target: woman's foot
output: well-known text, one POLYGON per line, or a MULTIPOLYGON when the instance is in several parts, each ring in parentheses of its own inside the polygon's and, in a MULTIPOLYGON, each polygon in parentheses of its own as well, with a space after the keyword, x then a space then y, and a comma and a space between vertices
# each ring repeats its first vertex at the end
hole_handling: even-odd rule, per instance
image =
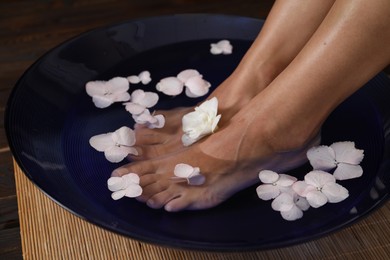
MULTIPOLYGON (((140 175, 140 184, 143 189, 143 193, 138 199, 152 208, 164 208, 168 211, 193 210, 211 208, 226 200, 237 192, 258 182, 258 172, 263 169, 268 169, 280 172, 285 172, 306 162, 306 150, 320 142, 318 136, 314 137, 297 147, 290 146, 285 143, 280 144, 280 149, 275 147, 275 142, 269 143, 270 137, 267 132, 262 130, 266 123, 255 119, 254 113, 248 113, 244 110, 233 117, 230 124, 221 128, 217 132, 201 141, 179 151, 148 160, 131 163, 115 170, 112 175, 119 176, 132 172, 140 175), (174 168, 178 163, 183 163, 200 168, 201 174, 205 176, 206 182, 200 186, 191 186, 186 183, 178 183, 172 180, 174 168), (285 151, 286 147, 290 151, 285 151)), ((285 130, 284 135, 288 136, 290 134, 285 130)), ((281 137, 280 140, 286 140, 288 137, 281 137)))
MULTIPOLYGON (((183 107, 165 111, 158 111, 155 113, 164 115, 166 122, 164 127, 160 129, 149 129, 140 125, 135 125, 136 141, 136 147, 140 155, 131 157, 131 159, 136 161, 149 159, 180 150, 184 148, 181 139, 183 134, 182 129, 182 117, 189 112, 193 111, 194 107, 183 107)), ((222 117, 219 123, 219 128, 227 125, 231 118, 246 104, 256 95, 263 90, 270 81, 270 77, 266 77, 260 73, 251 73, 250 69, 239 68, 228 78, 211 94, 209 98, 217 97, 219 104, 218 112, 222 117)), ((247 67, 243 65, 241 67, 247 67)))

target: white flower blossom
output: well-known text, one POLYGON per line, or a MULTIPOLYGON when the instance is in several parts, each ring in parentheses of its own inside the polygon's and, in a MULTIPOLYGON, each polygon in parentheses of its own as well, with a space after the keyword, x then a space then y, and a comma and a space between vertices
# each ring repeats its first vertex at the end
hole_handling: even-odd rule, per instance
POLYGON ((113 192, 111 196, 113 200, 117 200, 122 198, 126 196, 127 197, 134 198, 140 196, 142 193, 142 187, 138 184, 140 183, 140 179, 138 175, 134 173, 129 173, 119 177, 110 177, 107 181, 107 185, 109 190, 113 192))
POLYGON ((142 124, 151 129, 164 127, 165 123, 165 117, 162 115, 155 115, 151 114, 149 110, 147 109, 142 112, 142 113, 137 115, 133 114, 132 116, 134 120, 137 124, 142 124))
POLYGON ((182 93, 184 87, 184 83, 182 81, 175 77, 167 77, 162 79, 157 83, 156 88, 157 90, 167 95, 172 96, 176 96, 182 93))
POLYGON ((152 79, 151 80, 151 75, 149 71, 142 71, 139 75, 135 75, 129 76, 127 78, 128 81, 133 84, 137 84, 141 82, 142 84, 146 85, 150 83, 152 79))
POLYGON ((275 198, 281 194, 285 188, 290 187, 292 187, 290 186, 298 180, 295 177, 284 174, 279 174, 275 172, 268 170, 263 170, 259 172, 259 178, 264 184, 258 186, 256 190, 257 193, 260 199, 265 200, 270 200, 275 198))
POLYGON ((155 106, 157 103, 159 98, 157 93, 151 92, 146 92, 140 89, 139 89, 132 92, 130 102, 123 103, 124 106, 125 104, 125 109, 133 115, 139 115, 143 113, 146 109, 155 106))
POLYGON ((129 87, 129 83, 126 78, 120 77, 116 77, 106 81, 93 81, 87 82, 86 87, 86 91, 88 95, 92 97, 93 102, 97 108, 105 108, 109 106, 115 102, 122 102, 127 101, 131 98, 128 92, 129 87))
POLYGON ((364 151, 355 148, 354 142, 336 142, 329 146, 325 146, 325 145, 314 147, 308 150, 307 156, 311 164, 315 170, 330 170, 336 168, 333 174, 337 180, 343 180, 355 178, 360 177, 363 173, 363 169, 359 164, 363 159, 364 155, 364 151))
POLYGON ((222 40, 216 43, 213 43, 209 46, 211 46, 210 51, 211 54, 216 55, 222 54, 227 55, 232 53, 233 47, 230 42, 231 41, 226 40, 222 40))
POLYGON ((204 176, 200 173, 200 169, 197 167, 192 167, 191 165, 180 163, 175 166, 174 173, 175 176, 170 178, 176 182, 180 182, 185 181, 190 185, 202 185, 205 181, 205 176, 204 176))
POLYGON ((317 208, 322 206, 328 202, 333 203, 337 203, 342 201, 349 196, 348 190, 342 186, 336 183, 336 179, 332 174, 319 170, 314 170, 305 175, 304 181, 298 181, 294 183, 292 187, 295 192, 299 195, 306 198, 311 207, 317 208))
POLYGON ((195 108, 195 111, 189 113, 183 116, 182 121, 182 129, 184 133, 182 137, 182 141, 184 146, 188 146, 199 140, 205 136, 210 134, 214 132, 221 117, 221 115, 217 115, 218 105, 218 101, 216 97, 211 99, 204 102, 199 106, 195 108))
POLYGON ((135 143, 135 134, 133 130, 128 127, 124 126, 113 132, 104 134, 96 135, 90 138, 89 143, 94 148, 98 151, 103 152, 107 160, 111 162, 116 163, 121 161, 129 154, 138 155, 137 150, 133 147, 132 147, 135 143))
POLYGON ((176 77, 167 77, 162 79, 157 83, 156 88, 159 91, 167 95, 176 96, 182 93, 185 86, 185 94, 189 97, 193 98, 200 97, 206 95, 209 91, 211 85, 208 81, 204 80, 202 75, 196 70, 192 69, 182 70, 176 77))

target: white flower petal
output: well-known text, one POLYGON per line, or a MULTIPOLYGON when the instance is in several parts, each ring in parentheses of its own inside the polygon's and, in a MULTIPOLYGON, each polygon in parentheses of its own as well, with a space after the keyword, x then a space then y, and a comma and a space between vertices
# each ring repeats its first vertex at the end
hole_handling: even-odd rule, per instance
POLYGON ((133 146, 135 143, 136 142, 135 137, 135 133, 131 128, 124 126, 115 131, 112 135, 112 138, 115 144, 123 146, 133 146))
POLYGON ((342 201, 348 197, 349 195, 349 193, 347 189, 340 185, 336 183, 326 183, 322 189, 322 192, 327 198, 330 203, 337 203, 342 201))
POLYGON ((162 115, 157 115, 153 116, 156 120, 156 122, 148 125, 148 128, 152 129, 157 128, 163 128, 165 124, 165 117, 162 115))
POLYGON ((158 94, 157 94, 153 92, 146 92, 140 89, 136 89, 138 90, 133 91, 131 95, 131 102, 142 106, 146 108, 148 108, 152 107, 157 104, 159 98, 158 94))
POLYGON ((122 146, 120 147, 116 146, 112 146, 104 151, 104 154, 107 160, 113 163, 117 163, 120 162, 129 154, 128 147, 124 147, 122 146))
POLYGON ((123 177, 110 177, 107 181, 107 185, 109 190, 113 192, 121 190, 125 188, 126 186, 126 182, 121 178, 123 177))
POLYGON ((178 95, 181 93, 182 93, 184 87, 184 83, 177 78, 175 77, 166 77, 168 78, 161 79, 159 83, 157 83, 156 88, 159 91, 167 95, 174 96, 178 95))
POLYGON ((323 171, 318 170, 314 170, 305 175, 304 179, 307 184, 320 188, 327 183, 336 182, 336 181, 335 177, 331 174, 323 171))
POLYGON ((314 190, 316 191, 312 191, 307 194, 306 198, 311 207, 316 208, 320 207, 324 205, 328 202, 328 198, 320 191, 314 190))
POLYGON ((128 197, 133 198, 137 197, 141 195, 143 191, 140 185, 134 184, 130 184, 125 190, 125 196, 128 197))
POLYGON ((217 115, 218 105, 218 99, 215 97, 212 98, 203 102, 200 106, 195 108, 196 111, 202 111, 206 112, 209 116, 210 117, 214 117, 217 115))
POLYGON ((185 134, 183 134, 181 140, 182 140, 183 146, 187 147, 191 145, 197 141, 198 141, 198 139, 194 139, 185 134))
POLYGON ((308 202, 306 198, 299 196, 298 196, 293 200, 295 201, 295 205, 299 208, 304 211, 308 210, 310 208, 310 204, 308 202))
POLYGON ((130 83, 135 84, 137 84, 141 82, 141 81, 140 77, 139 77, 135 75, 131 75, 133 76, 128 76, 127 79, 130 83))
POLYGON ((294 177, 289 175, 283 174, 279 174, 279 178, 276 183, 276 184, 281 186, 286 187, 293 185, 297 180, 298 179, 294 177))
POLYGON ((269 170, 263 170, 259 172, 259 175, 258 175, 261 182, 270 184, 271 183, 275 183, 279 178, 279 174, 273 171, 269 170))
POLYGON ((128 103, 124 103, 126 111, 127 111, 133 115, 137 115, 142 114, 145 110, 146 108, 144 106, 131 102, 126 102, 128 103))
POLYGON ((303 211, 298 207, 294 205, 290 210, 286 211, 282 211, 280 212, 283 219, 290 221, 294 221, 303 217, 303 211))
POLYGON ((188 179, 188 183, 189 185, 198 186, 204 184, 205 180, 205 176, 200 174, 198 174, 189 178, 188 179))
POLYGON ((91 81, 86 83, 86 91, 88 95, 92 97, 95 96, 101 96, 107 93, 108 89, 106 85, 106 81, 91 81))
POLYGON ((129 82, 126 78, 122 77, 115 77, 106 82, 109 84, 111 88, 111 92, 114 93, 121 93, 126 92, 129 88, 129 82))
POLYGON ((220 54, 226 54, 224 55, 231 54, 232 52, 233 47, 230 42, 231 41, 226 40, 222 40, 216 43, 212 43, 211 46, 210 52, 215 55, 220 54))
POLYGON ((317 188, 312 185, 307 184, 305 181, 297 181, 292 185, 292 189, 300 196, 302 197, 306 197, 309 192, 316 190, 316 189, 317 188))
POLYGON ((222 54, 223 50, 216 44, 210 44, 211 48, 210 49, 210 53, 214 55, 217 55, 222 54))
POLYGON ((286 211, 291 210, 291 208, 295 205, 293 199, 293 198, 290 194, 286 193, 281 193, 280 195, 275 198, 271 204, 272 209, 273 209, 276 211, 286 211))
POLYGON ((111 194, 112 199, 114 200, 118 200, 122 198, 126 195, 126 190, 118 190, 120 191, 116 191, 111 194))
POLYGON ((194 170, 194 169, 195 168, 190 165, 182 163, 178 164, 177 164, 174 169, 174 175, 178 177, 186 178, 190 177, 194 170))
POLYGON ((96 107, 101 108, 105 108, 109 106, 114 103, 114 101, 111 95, 106 95, 108 96, 93 96, 92 99, 93 102, 96 107))
POLYGON ((258 197, 263 200, 270 200, 275 198, 280 195, 280 191, 277 186, 275 186, 271 184, 262 184, 257 187, 256 190, 258 197))
POLYGON ((343 163, 339 163, 336 169, 333 174, 336 179, 339 180, 344 180, 356 178, 362 176, 363 172, 363 170, 361 166, 359 165, 354 165, 343 163))
POLYGON ((146 85, 150 83, 152 79, 151 80, 151 75, 149 71, 142 71, 139 75, 140 81, 141 79, 142 84, 146 85))
POLYGON ((328 170, 332 169, 336 167, 336 164, 334 151, 332 148, 322 145, 324 146, 319 146, 310 148, 307 152, 307 155, 308 159, 314 170, 328 170))
POLYGON ((139 184, 140 180, 139 176, 137 174, 133 173, 130 173, 123 175, 121 178, 125 181, 127 185, 130 184, 139 184))
POLYGON ((141 100, 140 100, 139 104, 140 104, 146 107, 146 108, 150 108, 156 105, 159 99, 159 95, 153 92, 145 92, 144 98, 141 100))
POLYGON ((345 142, 338 142, 334 143, 330 146, 335 152, 335 157, 337 162, 342 162, 350 164, 354 164, 356 165, 360 163, 363 159, 364 155, 364 151, 355 148, 355 144, 356 143, 347 141, 345 142))
POLYGON ((202 76, 197 70, 193 69, 187 69, 182 71, 177 75, 177 78, 184 83, 191 78, 197 76, 202 77, 202 76))
POLYGON ((196 76, 189 78, 185 83, 186 88, 186 92, 187 96, 192 97, 200 97, 206 95, 209 91, 209 89, 211 85, 208 81, 204 80, 201 76, 196 76))
POLYGON ((102 134, 96 135, 90 138, 89 140, 89 144, 95 149, 100 152, 104 152, 107 149, 115 144, 112 137, 112 133, 105 133, 107 134, 102 134))
POLYGON ((111 97, 114 102, 124 102, 130 100, 130 94, 127 92, 122 92, 120 93, 113 93, 111 96, 111 97))

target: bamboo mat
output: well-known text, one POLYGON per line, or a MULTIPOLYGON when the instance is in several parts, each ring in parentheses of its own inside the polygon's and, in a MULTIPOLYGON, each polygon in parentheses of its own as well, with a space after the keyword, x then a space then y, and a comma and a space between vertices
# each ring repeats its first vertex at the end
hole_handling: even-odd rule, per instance
POLYGON ((108 231, 87 222, 64 209, 51 200, 26 177, 18 166, 14 163, 19 212, 23 254, 24 259, 146 259, 150 260, 159 259, 278 259, 389 259, 390 253, 390 201, 367 217, 352 226, 317 240, 289 247, 272 250, 248 252, 236 252, 226 253, 195 251, 190 251, 163 247, 140 242, 108 231))

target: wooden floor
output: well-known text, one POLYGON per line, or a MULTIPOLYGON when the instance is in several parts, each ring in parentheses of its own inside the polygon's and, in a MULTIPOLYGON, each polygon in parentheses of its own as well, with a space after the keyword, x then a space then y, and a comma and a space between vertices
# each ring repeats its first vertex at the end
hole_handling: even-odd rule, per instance
POLYGON ((165 0, 42 0, 0 0, 0 7, 0 259, 22 259, 22 255, 16 193, 11 153, 6 140, 4 125, 5 106, 11 91, 18 79, 29 66, 44 53, 62 42, 87 30, 94 28, 135 18, 180 13, 220 13, 265 18, 274 2, 270 0, 165 0))

